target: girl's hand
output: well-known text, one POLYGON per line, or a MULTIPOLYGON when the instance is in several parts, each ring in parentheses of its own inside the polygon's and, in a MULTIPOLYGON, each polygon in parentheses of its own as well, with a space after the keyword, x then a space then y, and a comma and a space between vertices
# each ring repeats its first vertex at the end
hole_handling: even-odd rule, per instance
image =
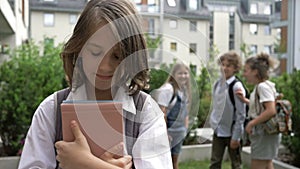
POLYGON ((70 125, 71 127, 72 132, 75 138, 76 139, 72 142, 59 141, 55 143, 55 146, 57 150, 57 155, 56 159, 60 162, 59 164, 61 168, 80 168, 80 164, 79 166, 78 164, 84 163, 83 159, 88 159, 86 158, 81 158, 84 157, 89 157, 89 158, 93 156, 90 150, 90 148, 85 137, 80 130, 78 125, 76 121, 72 121, 70 125))
POLYGON ((131 156, 118 157, 112 152, 116 152, 117 155, 119 151, 123 151, 123 142, 114 147, 110 150, 105 153, 100 157, 104 159, 98 158, 92 154, 89 146, 87 141, 85 137, 82 133, 76 121, 71 121, 71 129, 74 136, 75 140, 72 142, 59 141, 54 144, 57 150, 57 154, 56 159, 60 162, 59 166, 64 169, 74 169, 91 168, 89 169, 95 168, 104 169, 108 168, 115 169, 130 169, 132 166, 132 160, 131 156))
POLYGON ((104 153, 100 158, 109 163, 119 167, 123 169, 131 169, 132 165, 132 157, 128 155, 127 155, 123 157, 118 155, 119 154, 123 154, 123 150, 124 146, 122 142, 120 143, 104 153))
POLYGON ((231 140, 230 143, 230 148, 233 149, 237 149, 240 145, 240 141, 236 140, 231 140))
POLYGON ((252 130, 254 126, 251 120, 247 125, 245 129, 248 134, 251 135, 252 134, 252 130))
POLYGON ((243 93, 242 89, 238 89, 234 91, 236 92, 235 93, 241 101, 247 104, 249 104, 249 99, 246 98, 243 94, 243 93))

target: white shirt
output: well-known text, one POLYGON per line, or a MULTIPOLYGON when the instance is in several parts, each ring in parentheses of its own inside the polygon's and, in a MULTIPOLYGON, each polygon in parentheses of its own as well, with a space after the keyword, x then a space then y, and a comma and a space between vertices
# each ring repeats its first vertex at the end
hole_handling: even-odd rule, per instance
MULTIPOLYGON (((163 85, 158 89, 153 90, 151 94, 158 104, 159 105, 166 107, 169 110, 173 107, 176 102, 176 95, 174 98, 170 104, 170 102, 172 98, 175 93, 174 92, 173 86, 169 83, 166 83, 163 85)), ((186 99, 184 98, 183 97, 183 92, 179 90, 178 89, 177 93, 181 99, 186 99)))
MULTIPOLYGON (((154 100, 149 95, 145 101, 142 111, 140 112, 143 120, 139 130, 139 135, 137 140, 133 147, 132 153, 135 166, 138 169, 172 169, 172 164, 170 151, 165 122, 163 114, 154 100)), ((18 169, 54 169, 56 165, 55 153, 54 149, 55 131, 56 112, 55 105, 55 94, 52 94, 45 99, 39 106, 34 114, 31 125, 28 131, 18 169)), ((124 90, 121 89, 117 91, 116 99, 123 101, 123 109, 124 109, 132 113, 136 113, 135 105, 132 97, 124 93, 124 90)), ((67 99, 73 98, 74 100, 79 92, 76 92, 70 94, 67 99)))
POLYGON ((249 112, 249 116, 252 118, 256 118, 262 111, 263 113, 263 108, 262 104, 258 104, 258 101, 255 101, 256 97, 257 98, 256 94, 256 90, 258 91, 259 99, 259 103, 261 103, 271 101, 275 101, 275 97, 276 93, 275 83, 272 82, 267 80, 267 81, 259 83, 260 84, 256 85, 253 91, 250 96, 249 112))
MULTIPOLYGON (((233 76, 228 79, 222 85, 222 79, 218 80, 214 88, 213 95, 213 107, 212 111, 210 115, 210 125, 214 130, 215 134, 219 137, 229 137, 231 136, 233 140, 240 140, 243 133, 244 128, 243 126, 245 118, 245 104, 233 93, 236 109, 234 113, 234 108, 229 96, 228 87, 237 77, 233 76), (233 126, 233 122, 235 122, 233 126)), ((244 97, 245 95, 245 91, 241 82, 239 81, 234 84, 233 89, 234 93, 238 88, 242 90, 244 97)))

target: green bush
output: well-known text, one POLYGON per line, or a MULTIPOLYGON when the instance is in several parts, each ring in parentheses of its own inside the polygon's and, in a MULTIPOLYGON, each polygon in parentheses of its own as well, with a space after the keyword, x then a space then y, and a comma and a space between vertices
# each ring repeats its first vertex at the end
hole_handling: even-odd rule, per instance
POLYGON ((300 70, 294 70, 293 73, 289 74, 284 74, 278 77, 274 78, 272 78, 272 81, 276 83, 276 87, 277 91, 284 94, 284 98, 282 99, 287 99, 291 101, 292 107, 292 113, 293 126, 292 124, 293 130, 293 135, 287 136, 283 136, 282 143, 295 155, 294 164, 292 164, 300 168, 300 126, 298 125, 300 122, 300 110, 299 106, 300 102, 300 98, 299 96, 300 90, 299 85, 300 87, 300 70))
POLYGON ((151 69, 150 74, 150 83, 149 81, 150 87, 149 92, 150 92, 155 89, 157 89, 162 86, 165 82, 169 75, 170 71, 169 71, 171 66, 169 66, 169 67, 164 64, 162 65, 161 65, 160 69, 151 69))
POLYGON ((0 68, 0 135, 3 142, 4 155, 17 155, 23 146, 22 143, 30 125, 32 116, 35 110, 43 99, 55 91, 59 89, 63 88, 64 74, 61 60, 59 56, 61 46, 55 47, 51 41, 46 41, 42 44, 43 50, 42 55, 39 46, 30 41, 30 42, 22 45, 13 52, 9 60, 3 63, 0 68))

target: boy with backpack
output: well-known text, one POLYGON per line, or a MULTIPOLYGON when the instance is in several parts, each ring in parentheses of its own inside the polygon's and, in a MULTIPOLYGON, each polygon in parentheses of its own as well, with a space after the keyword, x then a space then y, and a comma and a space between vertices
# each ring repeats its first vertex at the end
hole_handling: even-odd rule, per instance
POLYGON ((229 93, 238 89, 241 89, 244 97, 246 95, 246 91, 241 81, 236 78, 235 74, 238 73, 242 66, 240 57, 236 53, 231 51, 224 54, 219 58, 220 60, 221 71, 223 75, 215 84, 213 90, 213 108, 210 117, 210 124, 214 131, 213 137, 211 159, 210 169, 220 169, 222 164, 223 156, 227 146, 229 156, 231 160, 232 169, 242 169, 241 160, 241 150, 242 146, 241 141, 243 135, 244 129, 244 123, 246 115, 246 105, 239 99, 237 95, 229 93))

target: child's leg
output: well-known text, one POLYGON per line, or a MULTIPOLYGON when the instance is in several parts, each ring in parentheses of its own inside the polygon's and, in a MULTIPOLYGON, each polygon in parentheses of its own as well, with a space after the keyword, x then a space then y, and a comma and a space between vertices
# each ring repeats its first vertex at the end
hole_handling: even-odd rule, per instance
POLYGON ((231 162, 232 169, 241 169, 242 167, 241 162, 242 164, 241 157, 241 148, 242 150, 241 144, 238 148, 234 149, 231 149, 229 144, 228 148, 228 152, 231 162))
POLYGON ((228 140, 227 138, 217 137, 214 133, 213 138, 212 149, 211 156, 211 160, 210 169, 221 169, 222 162, 225 149, 227 145, 228 140))

